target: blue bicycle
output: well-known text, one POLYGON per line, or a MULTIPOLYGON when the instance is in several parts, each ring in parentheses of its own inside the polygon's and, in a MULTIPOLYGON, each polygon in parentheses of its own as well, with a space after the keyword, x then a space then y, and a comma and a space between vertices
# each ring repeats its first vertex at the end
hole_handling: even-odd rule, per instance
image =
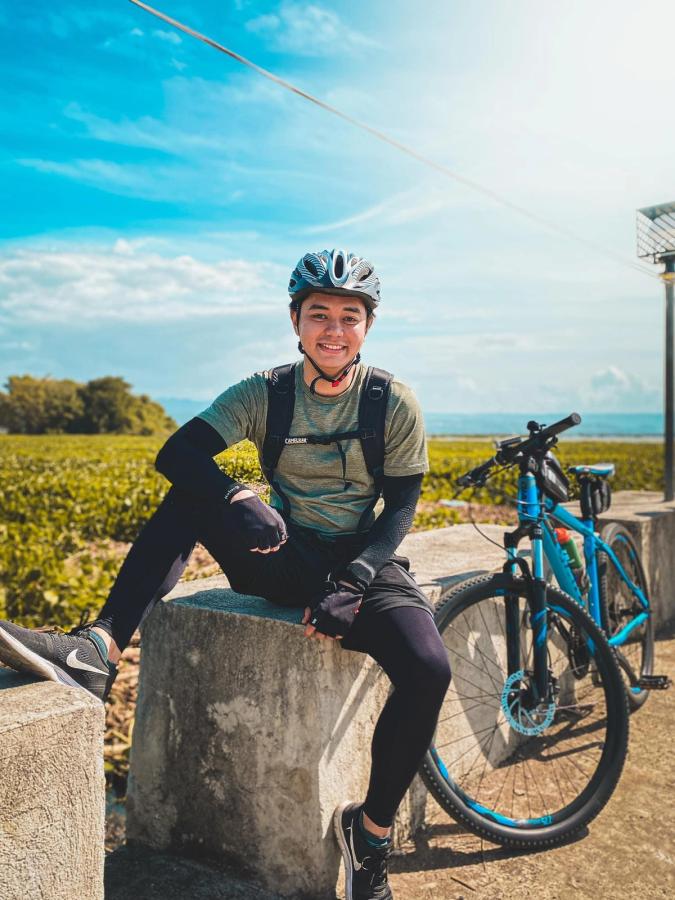
MULTIPOLYGON (((494 457, 457 479, 461 487, 482 486, 494 471, 518 466, 518 527, 504 535, 506 558, 502 573, 479 576, 455 586, 436 611, 436 622, 451 660, 453 675, 432 744, 419 771, 432 794, 456 820, 484 838, 510 847, 536 849, 561 843, 589 823, 607 803, 619 779, 628 746, 628 700, 615 652, 601 626, 599 588, 592 616, 584 606, 583 591, 553 531, 552 518, 578 528, 561 504, 567 497, 567 481, 550 449, 558 442, 558 434, 582 421, 576 413, 546 428, 530 421, 528 438, 513 437, 498 443, 494 457), (569 592, 546 580, 545 555, 569 592), (532 546, 530 559, 518 553, 518 544, 526 538, 532 546)), ((606 601, 615 618, 614 646, 636 633, 649 616, 630 628, 623 624, 623 607, 606 601)), ((602 542, 600 551, 619 562, 611 543, 602 542)), ((597 585, 594 564, 589 533, 590 580, 597 585)))

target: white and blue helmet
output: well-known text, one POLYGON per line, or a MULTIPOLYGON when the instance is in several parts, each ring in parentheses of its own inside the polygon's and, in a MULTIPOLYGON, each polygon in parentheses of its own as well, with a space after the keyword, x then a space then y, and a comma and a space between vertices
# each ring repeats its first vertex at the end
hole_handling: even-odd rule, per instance
POLYGON ((380 301, 380 282, 372 264, 367 260, 352 253, 339 249, 306 253, 299 261, 291 274, 288 290, 292 300, 299 303, 312 292, 345 294, 361 298, 371 313, 380 301))

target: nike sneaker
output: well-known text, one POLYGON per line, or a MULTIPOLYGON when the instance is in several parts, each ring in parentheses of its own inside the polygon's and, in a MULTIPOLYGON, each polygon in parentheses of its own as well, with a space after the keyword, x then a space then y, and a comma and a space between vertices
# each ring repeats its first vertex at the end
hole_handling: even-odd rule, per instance
POLYGON ((19 671, 32 673, 44 678, 88 691, 102 701, 106 700, 117 674, 117 666, 108 661, 106 645, 100 635, 90 633, 94 623, 86 625, 82 621, 79 625, 67 632, 54 628, 28 629, 7 621, 0 621, 0 661, 19 671))
POLYGON ((334 812, 334 827, 337 839, 345 864, 345 900, 393 900, 393 894, 388 883, 387 862, 392 850, 391 841, 381 847, 372 846, 366 839, 359 823, 362 806, 356 803, 344 802, 334 812))

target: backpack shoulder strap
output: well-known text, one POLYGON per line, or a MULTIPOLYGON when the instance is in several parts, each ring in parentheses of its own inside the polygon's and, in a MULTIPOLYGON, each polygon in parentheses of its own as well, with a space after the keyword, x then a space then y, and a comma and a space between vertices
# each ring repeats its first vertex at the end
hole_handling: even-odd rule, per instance
POLYGON ((296 362, 275 367, 269 371, 267 378, 268 404, 265 435, 262 451, 262 463, 265 475, 269 482, 284 447, 284 440, 289 434, 293 417, 295 398, 295 370, 296 362))
POLYGON ((358 420, 359 426, 359 435, 367 469, 374 479, 378 495, 383 476, 384 454, 384 433, 387 404, 393 374, 383 369, 369 365, 366 375, 359 402, 358 420))

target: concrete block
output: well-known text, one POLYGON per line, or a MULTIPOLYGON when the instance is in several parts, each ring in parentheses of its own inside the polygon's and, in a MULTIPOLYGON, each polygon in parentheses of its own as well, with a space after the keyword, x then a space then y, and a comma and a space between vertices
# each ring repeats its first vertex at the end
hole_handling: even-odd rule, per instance
POLYGON ((635 540, 646 572, 657 631, 662 630, 675 619, 675 502, 664 502, 662 492, 632 491, 621 491, 613 494, 611 509, 599 517, 601 523, 608 521, 618 521, 628 529, 635 540))
POLYGON ((64 686, 0 667, 0 897, 4 900, 75 900, 103 900, 103 888, 105 824, 105 779, 103 766, 104 706, 96 698, 76 688, 64 686))
MULTIPOLYGON (((127 840, 162 850, 233 863, 264 887, 290 897, 334 897, 340 857, 332 834, 332 813, 340 800, 364 797, 369 773, 369 749, 373 728, 390 688, 386 675, 367 656, 305 639, 298 623, 300 612, 280 609, 263 600, 191 582, 192 594, 159 604, 144 624, 139 693, 127 797, 127 840)), ((415 827, 414 801, 408 800, 399 814, 398 831, 405 836, 415 827)), ((422 793, 417 814, 421 819, 424 797, 422 793)))
MULTIPOLYGON (((264 887, 288 896, 334 897, 340 859, 332 832, 332 811, 341 800, 364 798, 369 775, 371 733, 390 690, 388 678, 368 656, 305 640, 299 621, 302 613, 229 591, 226 576, 179 583, 141 626, 143 649, 127 798, 127 837, 130 842, 180 854, 231 863, 264 887)), ((485 541, 477 545, 473 526, 461 526, 406 536, 399 552, 410 556, 417 581, 434 602, 458 579, 498 566, 499 550, 485 541)), ((426 790, 416 777, 399 810, 395 826, 395 842, 402 843, 423 824, 426 790)), ((503 529, 485 526, 494 539, 503 529)))

